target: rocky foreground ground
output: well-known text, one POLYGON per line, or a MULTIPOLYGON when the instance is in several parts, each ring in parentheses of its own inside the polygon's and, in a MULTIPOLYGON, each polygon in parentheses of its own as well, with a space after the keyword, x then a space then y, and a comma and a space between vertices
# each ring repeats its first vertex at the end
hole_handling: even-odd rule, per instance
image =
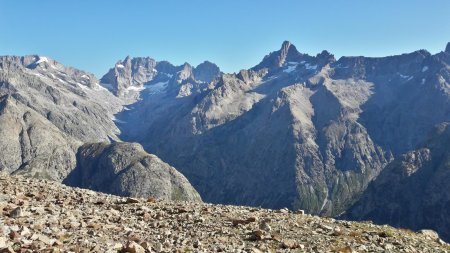
POLYGON ((441 240, 431 231, 416 232, 368 223, 351 222, 313 216, 301 212, 293 213, 286 209, 274 210, 256 208, 179 202, 166 202, 153 199, 138 199, 113 196, 82 189, 72 188, 53 182, 10 176, 0 173, 0 206, 2 213, 0 217, 0 252, 188 252, 424 252, 450 252, 450 246, 441 240))

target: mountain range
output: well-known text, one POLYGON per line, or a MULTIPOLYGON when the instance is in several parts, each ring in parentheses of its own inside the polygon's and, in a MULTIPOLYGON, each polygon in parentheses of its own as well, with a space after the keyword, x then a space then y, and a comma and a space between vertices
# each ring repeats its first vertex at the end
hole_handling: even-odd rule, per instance
POLYGON ((432 227, 449 238, 447 207, 450 203, 445 184, 450 167, 448 159, 447 125, 450 119, 450 42, 444 51, 433 55, 425 50, 390 57, 342 57, 337 59, 327 51, 311 56, 300 52, 286 40, 279 50, 266 55, 255 67, 235 73, 224 73, 213 63, 206 61, 194 67, 187 63, 180 66, 146 57, 128 57, 118 62, 99 80, 90 73, 65 66, 49 58, 40 56, 5 56, 0 58, 0 169, 9 173, 56 180, 72 185, 127 196, 154 196, 167 199, 280 208, 301 209, 313 214, 373 220, 416 229, 432 227))

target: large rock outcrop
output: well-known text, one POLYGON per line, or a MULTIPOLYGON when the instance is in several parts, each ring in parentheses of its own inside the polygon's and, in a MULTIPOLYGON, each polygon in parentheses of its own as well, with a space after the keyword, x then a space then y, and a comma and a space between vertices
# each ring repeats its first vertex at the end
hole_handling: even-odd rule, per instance
POLYGON ((134 143, 121 143, 120 142, 111 144, 105 143, 101 143, 85 144, 79 148, 77 156, 78 166, 64 181, 65 184, 113 194, 122 196, 143 197, 154 197, 160 199, 179 201, 190 201, 201 202, 200 196, 190 184, 186 178, 174 168, 162 161, 154 155, 149 154, 144 151, 141 145, 134 143))

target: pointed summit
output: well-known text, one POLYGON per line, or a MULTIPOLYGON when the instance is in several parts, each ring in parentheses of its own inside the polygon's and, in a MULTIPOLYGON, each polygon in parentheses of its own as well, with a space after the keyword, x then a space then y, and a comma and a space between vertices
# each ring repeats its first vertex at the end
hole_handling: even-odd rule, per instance
POLYGON ((300 54, 292 43, 288 41, 283 41, 281 49, 277 52, 279 52, 278 61, 278 66, 280 67, 285 63, 286 59, 297 56, 300 54))
POLYGON ((289 40, 288 42, 287 40, 283 42, 281 47, 280 51, 284 50, 288 50, 292 44, 293 47, 293 45, 289 40))
POLYGON ((292 43, 288 41, 284 41, 281 46, 280 50, 273 52, 268 55, 265 56, 262 62, 253 68, 255 70, 259 70, 263 68, 267 68, 272 69, 281 67, 287 61, 294 61, 302 55, 302 54, 298 52, 296 48, 292 43))
POLYGON ((450 53, 450 42, 449 42, 446 47, 445 52, 450 53))

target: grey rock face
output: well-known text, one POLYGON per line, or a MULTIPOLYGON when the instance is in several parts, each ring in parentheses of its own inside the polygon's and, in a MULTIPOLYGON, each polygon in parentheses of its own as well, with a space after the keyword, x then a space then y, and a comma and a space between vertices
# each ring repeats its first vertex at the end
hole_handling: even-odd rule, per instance
POLYGON ((446 47, 445 52, 450 53, 450 42, 449 42, 446 47))
POLYGON ((116 139, 119 132, 112 119, 114 114, 122 109, 122 102, 101 86, 96 78, 91 74, 65 66, 47 57, 33 56, 18 57, 13 56, 0 57, 0 96, 8 94, 26 106, 40 114, 62 131, 83 142, 92 141, 107 141, 111 138, 116 139))
POLYGON ((4 95, 0 100, 0 170, 10 173, 19 174, 39 178, 43 178, 60 181, 67 176, 71 169, 75 167, 75 150, 79 142, 62 132, 45 118, 31 109, 21 103, 9 95, 4 95))
POLYGON ((445 240, 450 240, 450 213, 449 209, 450 199, 450 187, 448 183, 450 179, 450 128, 446 122, 440 125, 433 136, 419 149, 407 152, 396 159, 387 166, 374 182, 372 182, 362 197, 343 217, 351 219, 362 220, 370 219, 379 224, 391 224, 395 226, 410 228, 415 230, 429 228, 436 230, 445 240))
POLYGON ((194 70, 193 74, 198 81, 200 81, 208 83, 212 81, 217 77, 220 75, 220 70, 218 66, 208 61, 205 61, 197 66, 194 70))
POLYGON ((141 88, 147 82, 151 80, 155 77, 157 72, 155 68, 156 66, 156 61, 152 59, 147 57, 143 58, 135 58, 127 57, 122 61, 116 63, 115 67, 111 69, 106 75, 102 77, 101 81, 103 85, 109 89, 116 95, 120 97, 127 95, 127 93, 136 91, 136 88, 141 88))
POLYGON ((284 42, 281 49, 266 56, 261 63, 249 70, 243 70, 236 74, 223 74, 208 84, 203 84, 195 79, 197 75, 191 66, 184 65, 181 71, 174 76, 176 80, 169 80, 166 88, 155 94, 146 90, 141 93, 141 100, 131 105, 133 109, 119 114, 119 118, 125 123, 119 125, 123 140, 141 143, 147 151, 155 154, 176 167, 187 177, 200 193, 205 201, 219 203, 242 204, 275 208, 286 207, 327 215, 337 215, 343 212, 357 200, 372 179, 376 177, 393 157, 413 148, 422 143, 435 125, 450 120, 448 53, 432 55, 425 51, 383 58, 343 57, 337 61, 326 50, 315 57, 300 53, 290 42, 284 42))
POLYGON ((42 56, 27 56, 23 57, 5 56, 0 58, 0 90, 1 110, 0 121, 1 129, 0 148, 2 152, 0 159, 0 169, 11 173, 62 181, 75 166, 75 154, 78 146, 85 141, 106 141, 117 138, 119 131, 112 120, 113 114, 121 108, 121 102, 106 90, 99 85, 97 80, 92 74, 64 66, 53 60, 42 56))
POLYGON ((122 196, 145 197, 153 197, 161 199, 180 201, 192 201, 201 202, 200 196, 190 184, 187 179, 174 168, 162 161, 154 155, 146 153, 139 144, 131 143, 115 143, 111 144, 103 143, 94 143, 81 146, 77 155, 78 164, 76 169, 72 172, 64 182, 66 184, 122 196))

